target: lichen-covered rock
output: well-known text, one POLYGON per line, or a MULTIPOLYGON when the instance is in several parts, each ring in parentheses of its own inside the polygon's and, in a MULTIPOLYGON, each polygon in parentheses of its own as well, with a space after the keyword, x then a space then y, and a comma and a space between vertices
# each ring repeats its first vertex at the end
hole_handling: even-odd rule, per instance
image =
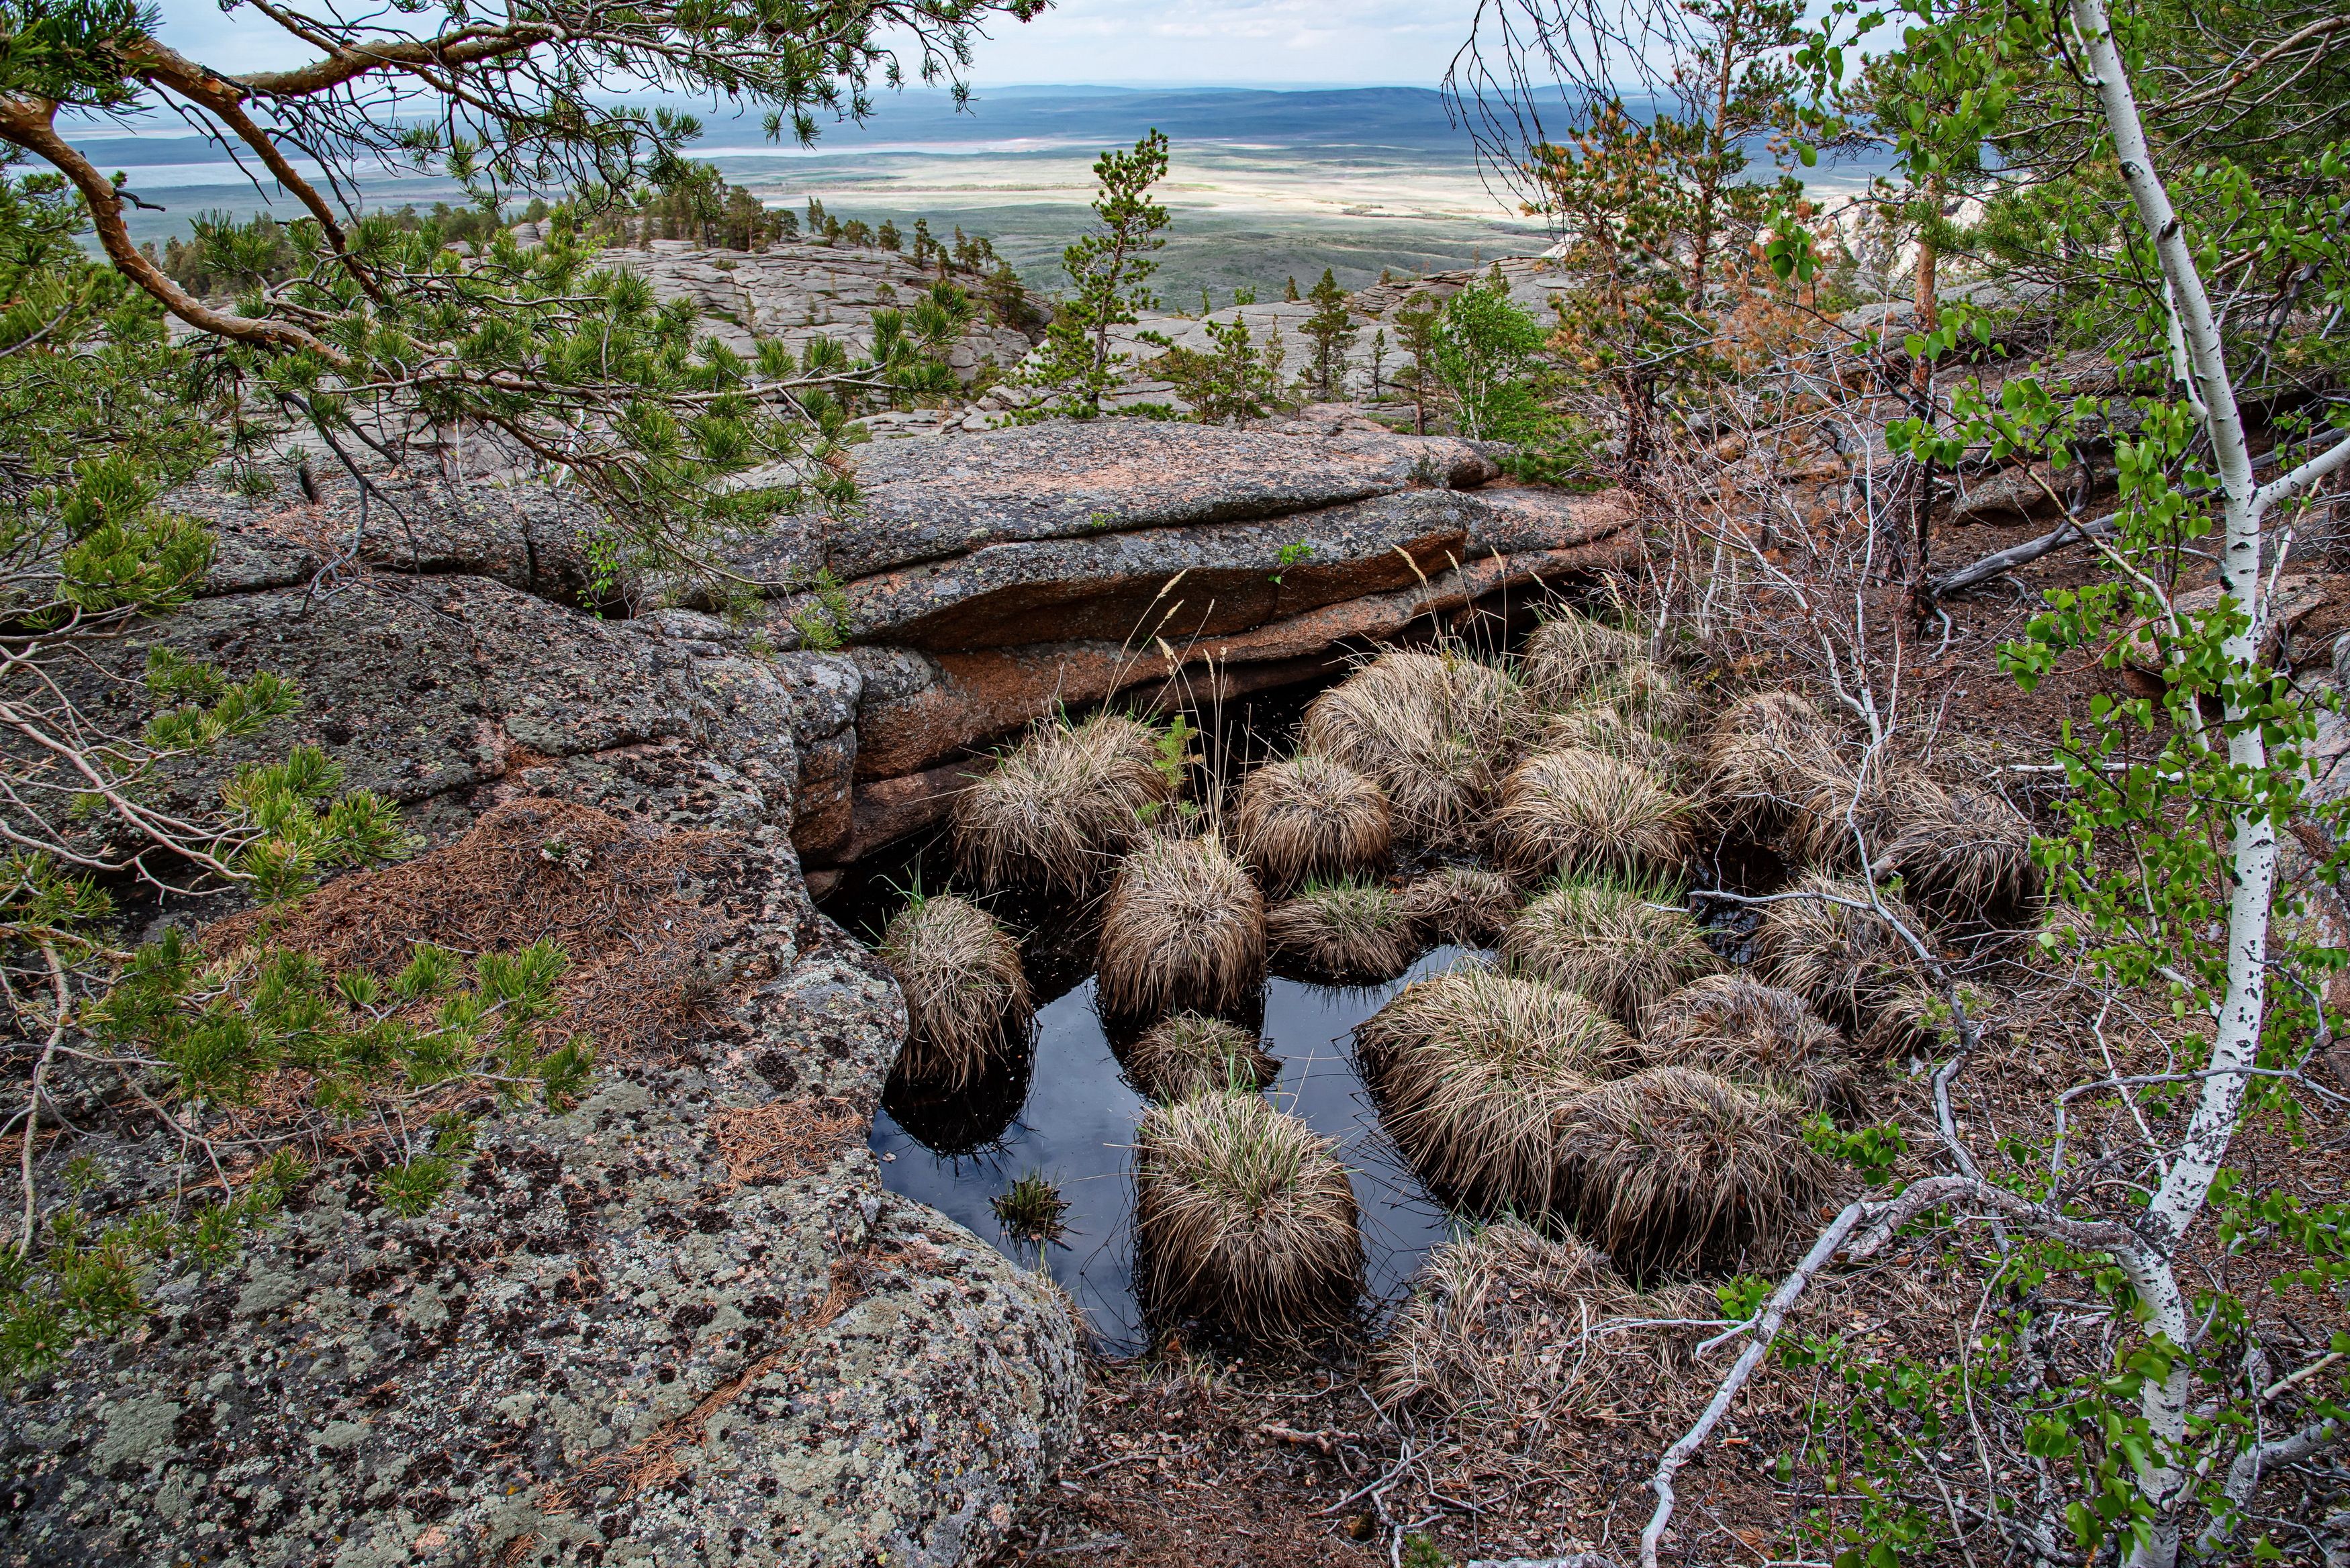
MULTIPOLYGON (((203 805, 242 764, 313 742, 346 766, 346 784, 381 790, 452 867, 495 824, 517 832, 528 866, 532 813, 591 812, 653 839, 682 832, 705 847, 660 888, 711 995, 660 1050, 613 1048, 575 1110, 485 1116, 459 1187, 421 1220, 389 1213, 366 1173, 332 1161, 232 1267, 159 1280, 153 1314, 125 1341, 86 1344, 0 1408, 0 1564, 786 1563, 976 1562, 1048 1475, 1076 1427, 1078 1333, 1064 1299, 966 1231, 883 1190, 865 1137, 906 1024, 887 971, 812 907, 790 836, 832 787, 845 803, 864 674, 846 655, 753 656, 727 623, 681 611, 606 621, 502 580, 359 568, 327 577, 283 517, 255 516, 205 597, 103 653, 128 675, 159 642, 242 676, 266 667, 301 685, 298 713, 172 773, 158 799, 203 805)), ((184 1178, 171 1133, 109 1108, 112 1088, 65 1072, 56 1093, 88 1132, 43 1150, 45 1168, 88 1156, 97 1210, 167 1194, 184 1178)), ((129 730, 140 720, 137 684, 88 670, 85 703, 129 730)), ((440 861, 400 870, 429 889, 440 861)))

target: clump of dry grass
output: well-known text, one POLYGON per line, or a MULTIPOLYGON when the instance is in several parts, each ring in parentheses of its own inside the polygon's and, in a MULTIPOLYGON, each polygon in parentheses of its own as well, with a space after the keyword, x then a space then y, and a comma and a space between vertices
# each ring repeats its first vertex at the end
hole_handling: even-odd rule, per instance
POLYGON ((1575 1225, 1636 1280, 1666 1272, 1742 1268, 1773 1251, 1794 1218, 1814 1207, 1832 1179, 1830 1169, 1802 1137, 1803 1109, 1797 1103, 1684 1067, 1663 1065, 1600 1085, 1578 1098, 1561 1135, 1572 1149, 1577 1203, 1575 1225))
POLYGON ((1594 753, 1639 766, 1664 779, 1676 779, 1684 766, 1675 736, 1627 718, 1617 708, 1596 701, 1560 711, 1542 713, 1532 722, 1528 742, 1534 751, 1577 751, 1594 753))
POLYGON ((1581 994, 1628 1028, 1644 1029, 1648 1010, 1671 993, 1720 966, 1697 921, 1682 907, 1679 890, 1663 886, 1596 879, 1563 882, 1530 903, 1503 934, 1500 951, 1505 961, 1517 969, 1581 994))
POLYGON ((1148 1015, 1183 1006, 1218 1012, 1234 1008, 1261 986, 1264 965, 1264 908, 1262 893, 1218 838, 1211 835, 1191 839, 1158 836, 1146 839, 1121 865, 1107 901, 1099 941, 1097 997, 1107 1012, 1128 1016, 1148 1015))
POLYGON ((1024 1044, 1010 1036, 1029 1017, 1030 999, 1016 945, 987 912, 958 897, 915 898, 887 925, 878 950, 895 977, 907 1002, 910 1033, 897 1069, 910 1083, 926 1088, 962 1088, 985 1074, 994 1057, 1024 1044))
POLYGON ((1148 820, 1172 797, 1176 785, 1159 765, 1155 733, 1148 725, 1120 715, 1100 714, 1075 725, 1057 716, 1039 721, 1018 744, 957 795, 952 815, 960 860, 986 886, 1083 891, 1142 835, 1148 820))
POLYGON ((1301 732, 1305 747, 1332 756, 1378 783, 1388 800, 1397 835, 1435 848, 1474 845, 1523 706, 1520 691, 1503 671, 1456 652, 1398 651, 1385 654, 1315 699, 1306 711, 1301 732))
POLYGON ((1686 857, 1690 841, 1688 804, 1641 766, 1590 751, 1555 751, 1532 756, 1509 772, 1492 824, 1496 854, 1510 869, 1522 877, 1538 877, 1560 868, 1634 875, 1678 870, 1686 857))
POLYGON ((1228 1021, 1187 1011, 1174 1014, 1147 1030, 1126 1053, 1124 1064, 1128 1076, 1147 1097, 1174 1102, 1206 1093, 1260 1090, 1278 1077, 1280 1063, 1263 1047, 1257 1034, 1228 1021))
POLYGON ((1802 996, 1738 973, 1702 977, 1649 1008, 1643 1037, 1645 1051, 1659 1064, 1689 1066, 1728 1079, 1774 1088, 1818 1108, 1841 1111, 1858 1107, 1858 1064, 1842 1034, 1816 1013, 1802 996))
POLYGON ((1516 915, 1523 900, 1514 883, 1502 874, 1479 866, 1444 865, 1408 885, 1402 895, 1403 912, 1427 938, 1438 941, 1476 947, 1490 946, 1516 915))
POLYGON ((1138 1128, 1137 1288, 1146 1308, 1163 1323, 1200 1319, 1258 1342, 1290 1339, 1344 1320, 1359 1291, 1364 1260, 1354 1189, 1331 1142, 1254 1094, 1211 1093, 1149 1110, 1138 1128))
POLYGON ((1562 610, 1545 618, 1526 639, 1520 655, 1520 675, 1529 695, 1542 706, 1566 707, 1610 671, 1627 662, 1647 658, 1647 642, 1643 637, 1571 610, 1562 610))
POLYGON ((1598 676, 1589 687, 1584 701, 1613 709, 1629 722, 1654 730, 1675 731, 1687 723, 1695 709, 1695 700, 1679 674, 1671 668, 1652 659, 1632 659, 1598 676))
POLYGON ((1950 921, 2028 921, 2041 892, 2041 874, 2033 857, 2030 824, 1997 794, 1961 786, 1946 786, 1920 778, 1912 784, 1881 853, 1902 877, 1904 896, 1932 914, 1950 921))
POLYGON ((1784 831, 1823 780, 1845 775, 1836 750, 1837 729, 1808 699, 1790 691, 1771 691, 1746 696, 1726 709, 1707 731, 1700 747, 1703 766, 1700 796, 1710 817, 1725 831, 1766 841, 1784 831))
POLYGON ((1429 1184, 1482 1211, 1544 1212, 1565 1199, 1562 1118, 1596 1079, 1637 1063, 1637 1047, 1622 1028, 1583 997, 1543 981, 1470 965, 1408 986, 1355 1032, 1358 1068, 1398 1147, 1429 1184))
MULTIPOLYGON (((1908 981, 1915 954, 1892 926, 1874 910, 1869 887, 1813 873, 1787 890, 1797 895, 1768 905, 1754 935, 1756 971, 1764 981, 1803 994, 1832 1020, 1860 1032, 1872 1027, 1898 988, 1908 981)), ((1875 896, 1889 915, 1922 938, 1925 930, 1917 912, 1880 889, 1875 896)))
POLYGON ((1573 1237, 1551 1237, 1515 1219, 1504 1219, 1431 1250, 1415 1279, 1412 1296, 1371 1358, 1372 1385, 1381 1406, 1409 1405, 1448 1417, 1454 1436, 1488 1448, 1495 1439, 1531 1453, 1574 1436, 1573 1424, 1585 1417, 1629 1406, 1678 1421, 1681 1407, 1702 1397, 1702 1384, 1691 1376, 1693 1345, 1706 1332, 1693 1325, 1715 1315, 1718 1307, 1703 1286, 1677 1283, 1641 1293, 1609 1267, 1606 1256, 1573 1237))
POLYGON ((1284 890, 1314 877, 1337 877, 1380 867, 1388 857, 1392 831, 1388 803, 1376 784, 1345 763, 1311 751, 1285 760, 1269 763, 1250 773, 1242 784, 1232 826, 1236 846, 1271 889, 1284 890))
POLYGON ((1293 897, 1274 907, 1266 917, 1266 940, 1271 957, 1313 979, 1342 983, 1367 983, 1390 980, 1409 967, 1419 950, 1419 930, 1397 891, 1380 883, 1348 880, 1308 883, 1293 897))

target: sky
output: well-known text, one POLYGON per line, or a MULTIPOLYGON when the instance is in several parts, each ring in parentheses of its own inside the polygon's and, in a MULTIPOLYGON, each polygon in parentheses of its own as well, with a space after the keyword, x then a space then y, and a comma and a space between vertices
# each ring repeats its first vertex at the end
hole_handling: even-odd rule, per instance
MULTIPOLYGON (((979 90, 993 85, 1436 85, 1468 31, 1477 0, 1061 0, 1032 23, 1002 22, 977 46, 971 80, 979 90)), ((162 37, 181 51, 231 73, 286 66, 306 57, 301 48, 247 6, 224 13, 213 0, 161 0, 162 37)))

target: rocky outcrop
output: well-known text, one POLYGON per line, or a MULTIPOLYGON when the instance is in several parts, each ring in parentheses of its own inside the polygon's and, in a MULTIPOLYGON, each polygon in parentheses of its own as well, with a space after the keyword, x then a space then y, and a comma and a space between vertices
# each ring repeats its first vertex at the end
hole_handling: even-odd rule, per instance
MULTIPOLYGON (((166 1273, 147 1324, 127 1343, 88 1345, 24 1389, 0 1419, 11 1506, 0 1517, 0 1562, 26 1563, 971 1563, 986 1554, 1060 1458, 1079 1402, 1078 1333, 1061 1297, 972 1235, 883 1191, 864 1134, 903 1036, 903 1008, 886 972, 811 906, 790 834, 831 786, 842 810, 861 671, 846 655, 748 656, 724 624, 684 612, 604 620, 486 576, 318 567, 352 523, 328 501, 268 508, 204 493, 177 498, 224 521, 224 547, 206 597, 108 656, 128 672, 159 642, 241 674, 266 667, 302 687, 299 714, 167 781, 158 803, 208 801, 237 765, 305 740, 325 746, 354 784, 391 794, 431 848, 402 875, 416 919, 396 935, 473 945, 434 902, 494 907, 520 888, 477 888, 484 834, 532 843, 534 814, 586 813, 637 843, 694 843, 661 888, 663 914, 611 962, 619 998, 659 984, 684 936, 699 1000, 654 1046, 608 1040, 590 1094, 566 1115, 486 1116, 459 1189, 421 1220, 386 1210, 364 1173, 330 1166, 232 1268, 166 1273)), ((60 1090, 92 1133, 45 1156, 91 1159, 97 1208, 171 1188, 182 1161, 174 1140, 103 1114, 108 1089, 60 1090)), ((135 730, 139 686, 89 670, 83 704, 135 730)), ((523 879, 575 875, 525 852, 523 879)))

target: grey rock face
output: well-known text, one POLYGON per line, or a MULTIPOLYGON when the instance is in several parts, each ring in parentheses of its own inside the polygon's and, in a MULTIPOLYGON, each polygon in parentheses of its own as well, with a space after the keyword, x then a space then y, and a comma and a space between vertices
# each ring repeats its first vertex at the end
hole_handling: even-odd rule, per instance
MULTIPOLYGON (((790 835, 834 790, 843 814, 865 674, 847 655, 748 656, 723 622, 682 612, 608 622, 484 576, 362 571, 313 583, 283 517, 253 517, 203 598, 109 653, 128 672, 160 641, 243 675, 267 667, 301 684, 299 713, 172 777, 169 797, 206 804, 238 766, 309 740, 346 764, 346 783, 390 794, 433 846, 451 844, 492 809, 586 805, 660 832, 716 835, 714 868, 683 876, 678 896, 722 919, 704 961, 728 999, 671 1058, 615 1056, 575 1110, 486 1119, 459 1189, 420 1220, 390 1214, 360 1174, 326 1173, 229 1269, 161 1280, 154 1317, 129 1342, 87 1345, 0 1411, 0 1455, 13 1503, 0 1517, 0 1563, 973 1563, 992 1549, 1070 1440, 1080 1391, 1076 1329, 1062 1298, 965 1231, 883 1191, 864 1136, 904 1033, 903 1006, 885 969, 812 908, 790 835), (777 1164, 752 1131, 785 1127, 801 1154, 777 1164)), ((177 1167, 173 1140, 123 1132, 77 1141, 120 1194, 151 1190, 177 1167)), ((137 690, 91 675, 85 702, 135 730, 137 690)))
POLYGON ((861 448, 857 460, 866 504, 861 518, 827 538, 825 558, 843 580, 1005 542, 1071 538, 1179 525, 1263 519, 1323 508, 1417 487, 1464 489, 1486 483, 1498 470, 1463 441, 1357 431, 1305 436, 1124 419, 1049 422, 967 436, 912 439, 861 448))

